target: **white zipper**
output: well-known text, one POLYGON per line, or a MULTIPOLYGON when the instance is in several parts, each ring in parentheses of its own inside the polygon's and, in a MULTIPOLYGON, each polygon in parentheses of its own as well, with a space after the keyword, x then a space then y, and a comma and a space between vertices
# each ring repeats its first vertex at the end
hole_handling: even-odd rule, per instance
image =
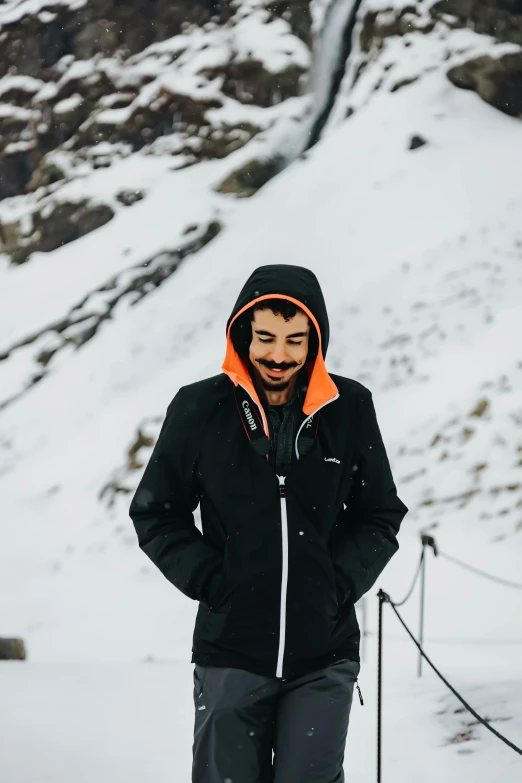
POLYGON ((297 445, 298 439, 301 431, 306 422, 322 408, 339 398, 339 392, 337 395, 324 403, 305 419, 303 421, 300 427, 296 436, 295 443, 295 448, 297 459, 299 459, 299 453, 297 445))
MULTIPOLYGON (((286 624, 286 605, 288 578, 288 531, 287 512, 285 492, 285 476, 280 476, 276 474, 279 481, 280 493, 281 521, 282 545, 282 579, 281 590, 280 613, 279 645, 276 669, 276 677, 282 678, 285 646, 286 624)), ((319 410, 326 405, 338 398, 339 394, 326 402, 303 421, 296 437, 295 445, 297 458, 299 459, 299 453, 297 447, 297 441, 302 428, 306 422, 319 410)))
POLYGON ((284 653, 285 647, 286 619, 286 606, 288 575, 288 534, 287 513, 285 491, 285 476, 278 476, 280 491, 281 521, 282 543, 282 579, 281 592, 280 615, 279 645, 276 672, 276 677, 282 678, 284 653))

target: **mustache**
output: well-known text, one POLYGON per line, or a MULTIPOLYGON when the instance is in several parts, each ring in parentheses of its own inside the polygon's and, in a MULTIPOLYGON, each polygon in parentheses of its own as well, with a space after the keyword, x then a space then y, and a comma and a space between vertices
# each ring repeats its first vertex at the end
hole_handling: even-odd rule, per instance
POLYGON ((297 363, 285 364, 277 364, 265 360, 259 359, 258 362, 266 367, 270 369, 283 369, 285 370, 293 367, 298 366, 297 363))

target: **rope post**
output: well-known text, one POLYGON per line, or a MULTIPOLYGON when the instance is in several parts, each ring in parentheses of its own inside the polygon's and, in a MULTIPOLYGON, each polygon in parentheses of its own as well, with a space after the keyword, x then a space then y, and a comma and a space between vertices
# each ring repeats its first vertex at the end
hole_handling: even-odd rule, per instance
POLYGON ((382 658, 383 618, 383 603, 390 598, 380 589, 378 593, 379 603, 378 638, 378 679, 377 710, 377 783, 381 783, 381 760, 382 738, 382 658))
MULTIPOLYGON (((420 603, 420 618, 419 641, 421 646, 423 645, 424 637, 424 620, 425 598, 425 585, 426 563, 426 557, 423 557, 421 569, 421 580, 420 603)), ((418 677, 422 677, 422 656, 419 651, 418 664, 418 677)), ((425 551, 425 545, 423 541, 423 551, 425 551)))
MULTIPOLYGON (((421 569, 421 582, 420 605, 420 618, 419 641, 421 647, 423 646, 424 640, 424 628, 425 606, 425 590, 426 568, 426 562, 425 551, 427 546, 431 546, 436 557, 438 554, 438 549, 434 537, 425 533, 421 533, 421 542, 423 549, 423 553, 421 569)), ((418 668, 418 677, 422 677, 422 665, 423 657, 419 649, 418 668)))

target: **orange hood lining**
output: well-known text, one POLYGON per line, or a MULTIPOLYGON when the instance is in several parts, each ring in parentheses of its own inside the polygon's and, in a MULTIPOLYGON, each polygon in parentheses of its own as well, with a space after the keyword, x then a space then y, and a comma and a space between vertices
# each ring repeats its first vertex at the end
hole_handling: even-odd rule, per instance
POLYGON ((305 304, 291 296, 279 294, 265 294, 254 299, 239 310, 233 318, 227 331, 227 345, 225 358, 221 369, 232 381, 236 385, 242 386, 250 395, 257 405, 261 413, 266 434, 268 435, 268 427, 264 410, 261 404, 251 376, 248 369, 242 361, 233 344, 231 337, 231 328, 235 320, 244 312, 260 301, 273 298, 284 299, 294 303, 306 313, 316 330, 319 342, 318 353, 309 377, 307 391, 302 409, 306 416, 309 416, 324 405, 338 396, 338 389, 327 371, 321 349, 322 341, 321 331, 315 317, 305 304))

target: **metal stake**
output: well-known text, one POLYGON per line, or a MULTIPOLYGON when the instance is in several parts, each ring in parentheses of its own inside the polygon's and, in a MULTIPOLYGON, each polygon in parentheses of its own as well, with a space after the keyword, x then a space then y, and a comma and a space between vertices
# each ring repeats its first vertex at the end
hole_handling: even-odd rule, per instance
POLYGON ((378 594, 379 600, 378 642, 378 683, 377 706, 377 720, 378 724, 377 729, 377 783, 381 783, 381 759, 382 737, 382 649, 383 627, 383 612, 384 594, 381 589, 378 594))

